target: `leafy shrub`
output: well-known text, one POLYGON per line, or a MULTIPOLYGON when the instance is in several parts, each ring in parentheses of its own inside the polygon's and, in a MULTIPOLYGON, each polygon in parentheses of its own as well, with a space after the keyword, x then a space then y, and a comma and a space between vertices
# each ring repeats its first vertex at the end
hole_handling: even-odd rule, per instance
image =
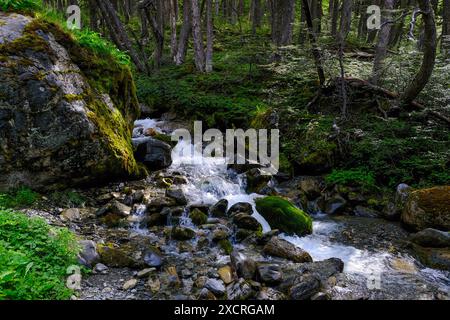
POLYGON ((41 7, 43 3, 39 0, 0 0, 0 8, 4 11, 24 11, 35 10, 41 7))
POLYGON ((326 182, 330 184, 334 184, 350 186, 354 186, 373 187, 375 186, 375 178, 373 173, 365 168, 354 168, 356 169, 344 170, 333 170, 330 174, 326 176, 326 182))
POLYGON ((67 229, 50 227, 42 218, 30 218, 23 214, 7 210, 0 210, 0 299, 24 300, 67 299, 73 292, 65 286, 65 280, 67 268, 77 264, 76 256, 78 247, 73 234, 67 229))
POLYGON ((36 202, 39 196, 37 193, 28 188, 23 187, 19 189, 8 193, 0 194, 0 208, 16 208, 29 206, 36 202))
POLYGON ((58 204, 59 206, 68 207, 79 207, 83 205, 86 201, 86 199, 81 195, 75 191, 70 190, 68 191, 57 191, 50 194, 50 199, 54 202, 58 204))

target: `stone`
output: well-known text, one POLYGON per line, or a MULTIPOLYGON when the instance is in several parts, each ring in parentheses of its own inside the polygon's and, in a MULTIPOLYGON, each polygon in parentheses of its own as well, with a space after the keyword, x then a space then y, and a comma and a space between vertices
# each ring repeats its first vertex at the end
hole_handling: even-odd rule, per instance
POLYGON ((206 224, 208 220, 208 216, 200 210, 195 208, 196 209, 192 210, 189 214, 189 217, 195 225, 201 225, 206 224))
POLYGON ((264 173, 261 169, 257 168, 253 168, 246 172, 247 184, 246 192, 251 193, 256 193, 261 194, 263 189, 267 187, 273 176, 264 174, 264 173))
POLYGON ((219 296, 220 297, 224 295, 226 291, 225 287, 222 281, 221 280, 213 279, 211 279, 211 278, 207 280, 205 284, 205 288, 212 292, 215 296, 219 296))
POLYGON ((248 282, 241 278, 240 280, 231 284, 227 287, 227 298, 230 300, 239 300, 241 301, 250 299, 254 297, 256 293, 248 282))
POLYGON ((228 266, 221 267, 218 271, 219 276, 222 281, 227 285, 233 282, 233 273, 231 267, 227 265, 228 266))
POLYGON ((123 286, 122 288, 125 292, 126 291, 130 290, 136 287, 138 280, 136 279, 131 279, 127 281, 126 281, 123 286))
POLYGON ((108 270, 108 267, 101 263, 97 263, 94 267, 93 272, 94 270, 94 273, 106 274, 108 270))
POLYGON ((227 215, 231 217, 236 214, 239 213, 244 213, 250 215, 254 214, 253 213, 253 208, 251 204, 249 203, 240 202, 235 204, 228 210, 227 215))
POLYGON ((97 251, 96 244, 94 241, 88 240, 81 240, 79 243, 81 247, 81 250, 78 256, 78 259, 79 263, 85 266, 90 268, 96 264, 100 259, 100 256, 97 251))
POLYGON ((315 177, 311 176, 306 176, 308 177, 302 177, 302 178, 299 183, 299 189, 307 196, 308 200, 314 200, 318 198, 321 194, 323 189, 324 189, 325 184, 322 178, 315 177))
POLYGON ((423 247, 438 248, 450 247, 450 232, 446 232, 434 229, 428 228, 410 236, 410 241, 423 247))
POLYGON ((171 155, 172 147, 168 144, 162 141, 156 139, 152 137, 139 137, 132 139, 133 146, 135 150, 134 154, 137 161, 142 163, 149 169, 154 171, 163 169, 169 167, 172 163, 171 155))
POLYGON ((130 207, 123 204, 118 201, 112 201, 110 208, 111 213, 112 213, 121 217, 126 217, 130 215, 131 209, 130 207))
POLYGON ((201 300, 217 300, 216 296, 210 291, 206 288, 203 288, 200 292, 198 299, 201 300))
POLYGON ((266 220, 272 228, 277 229, 287 234, 294 234, 299 236, 303 236, 312 233, 312 221, 311 217, 301 210, 296 207, 289 201, 283 198, 274 196, 262 198, 256 200, 256 209, 266 220))
POLYGON ((144 253, 144 261, 147 266, 155 268, 160 268, 163 264, 163 257, 160 251, 155 248, 156 249, 150 249, 144 253))
POLYGON ((167 197, 175 199, 177 205, 183 205, 181 206, 187 205, 188 202, 186 198, 182 189, 176 188, 170 188, 166 190, 166 195, 167 197))
POLYGON ((264 246, 263 251, 266 254, 272 256, 284 258, 298 263, 312 262, 311 256, 305 251, 301 249, 287 241, 279 238, 280 237, 272 237, 272 239, 264 246))
POLYGON ((187 227, 175 226, 174 228, 173 226, 171 233, 171 237, 176 240, 182 241, 189 240, 195 237, 195 231, 187 227))
POLYGON ((222 225, 218 225, 220 226, 213 230, 212 235, 212 240, 216 242, 220 242, 219 241, 228 239, 228 238, 231 234, 230 230, 228 228, 224 227, 219 227, 222 225))
POLYGON ((276 285, 282 282, 283 278, 283 275, 280 266, 275 264, 259 264, 257 270, 258 270, 258 274, 260 281, 269 285, 276 285))
POLYGON ((401 219, 404 224, 412 230, 419 231, 428 228, 432 228, 446 231, 450 230, 450 186, 444 186, 440 187, 437 187, 412 191, 409 195, 402 212, 401 219))
POLYGON ((330 215, 334 215, 339 214, 343 212, 347 204, 347 201, 342 197, 338 195, 337 195, 327 200, 325 206, 325 213, 326 213, 330 215))
POLYGON ((360 217, 375 218, 379 216, 380 214, 379 212, 373 209, 362 206, 356 206, 354 210, 354 212, 355 216, 360 217))
POLYGON ((197 277, 197 278, 194 283, 197 288, 202 288, 204 287, 206 283, 209 278, 205 276, 201 276, 197 277))
POLYGON ((417 245, 413 245, 413 250, 415 254, 422 263, 427 266, 431 268, 443 270, 450 271, 450 247, 442 248, 427 248, 417 245))
POLYGON ((224 217, 227 215, 228 201, 229 200, 223 199, 219 201, 210 208, 210 213, 212 217, 214 217, 219 218, 224 217))
POLYGON ((239 213, 235 215, 234 214, 233 220, 232 218, 234 224, 239 228, 255 231, 259 231, 263 230, 261 225, 257 220, 257 219, 252 216, 248 215, 244 213, 239 213))
POLYGON ((145 278, 147 277, 155 271, 156 271, 156 268, 146 268, 138 272, 136 276, 140 279, 145 278))
POLYGON ((236 249, 234 249, 230 256, 231 261, 231 265, 233 269, 240 278, 247 280, 251 280, 255 278, 257 267, 256 262, 252 259, 240 252, 236 249))
POLYGON ((300 281, 292 287, 290 288, 289 293, 290 298, 294 300, 305 300, 309 299, 317 293, 319 292, 320 288, 320 281, 314 277, 309 275, 301 277, 300 281))
POLYGON ((19 186, 27 186, 40 191, 51 191, 126 177, 137 177, 144 173, 137 165, 130 142, 133 123, 139 113, 139 107, 131 72, 128 67, 117 63, 114 59, 107 56, 100 58, 88 48, 82 47, 66 32, 52 24, 16 13, 2 13, 0 17, 0 41, 2 45, 0 56, 1 100, 0 123, 0 190, 6 190, 19 186), (103 86, 104 81, 111 84, 107 87, 103 86))
POLYGON ((272 288, 263 287, 259 292, 256 298, 258 300, 265 300, 272 301, 285 300, 285 296, 283 293, 272 288))
POLYGON ((146 285, 150 290, 153 294, 155 294, 159 292, 161 288, 161 284, 159 279, 158 278, 154 278, 154 279, 150 277, 147 282, 146 285))
POLYGON ((81 216, 80 211, 78 208, 71 208, 63 211, 60 216, 63 221, 69 221, 74 222, 72 221, 77 221, 81 220, 81 216))
POLYGON ((128 248, 124 248, 116 247, 112 245, 98 245, 97 248, 99 254, 101 263, 102 263, 109 267, 118 268, 126 267, 133 268, 138 268, 143 264, 133 257, 133 252, 129 251, 128 248))

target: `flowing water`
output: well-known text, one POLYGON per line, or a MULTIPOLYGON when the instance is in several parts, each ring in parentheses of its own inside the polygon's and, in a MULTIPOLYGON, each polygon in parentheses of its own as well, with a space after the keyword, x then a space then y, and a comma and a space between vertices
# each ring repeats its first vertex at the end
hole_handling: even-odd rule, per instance
MULTIPOLYGON (((314 214, 313 234, 305 237, 288 236, 282 235, 286 240, 309 252, 315 261, 319 261, 334 257, 343 260, 345 265, 344 273, 356 281, 360 285, 372 280, 376 282, 378 278, 382 277, 384 289, 390 291, 381 295, 382 299, 388 297, 396 298, 401 297, 408 298, 421 297, 421 292, 426 293, 430 290, 430 286, 448 295, 450 288, 449 273, 423 267, 413 258, 407 254, 394 254, 384 250, 376 250, 360 249, 353 246, 335 241, 333 235, 340 231, 345 225, 335 221, 323 214, 314 214), (405 295, 406 291, 411 295, 405 295)), ((173 173, 180 173, 187 177, 188 183, 182 187, 190 204, 203 204, 212 205, 222 199, 228 199, 229 207, 239 202, 246 202, 252 204, 254 209, 254 217, 263 225, 263 232, 271 231, 269 223, 255 209, 255 199, 262 196, 257 194, 247 194, 245 190, 245 178, 232 170, 228 169, 224 158, 203 158, 201 153, 197 152, 193 145, 180 141, 172 152, 173 164, 167 171, 173 173)), ((148 127, 157 127, 159 122, 151 119, 139 122, 139 124, 148 127)), ((346 298, 345 294, 340 293, 336 296, 346 298)), ((340 288, 345 292, 351 289, 340 288)), ((431 297, 422 294, 423 298, 431 297)))

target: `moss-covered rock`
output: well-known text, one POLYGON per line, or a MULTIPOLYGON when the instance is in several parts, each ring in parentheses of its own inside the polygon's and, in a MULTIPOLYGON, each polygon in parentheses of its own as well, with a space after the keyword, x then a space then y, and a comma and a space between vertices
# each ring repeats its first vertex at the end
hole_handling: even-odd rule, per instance
POLYGON ((196 208, 190 212, 189 217, 195 225, 202 225, 207 223, 208 216, 200 210, 196 208))
POLYGON ((414 191, 410 193, 402 212, 401 219, 409 228, 418 231, 428 228, 433 228, 445 231, 450 231, 450 186, 442 186, 426 189, 422 189, 414 191))
POLYGON ((129 67, 118 63, 112 56, 99 56, 90 50, 79 45, 70 34, 64 31, 57 25, 38 18, 33 18, 18 14, 0 13, 0 76, 2 80, 0 87, 0 189, 11 188, 15 183, 41 189, 54 189, 128 176, 137 176, 144 172, 135 160, 131 143, 132 126, 139 113, 139 108, 132 77, 129 67))
POLYGON ((296 207, 289 201, 280 197, 274 196, 256 199, 256 209, 267 221, 273 229, 277 229, 288 234, 294 234, 302 236, 312 233, 312 219, 304 212, 296 207))

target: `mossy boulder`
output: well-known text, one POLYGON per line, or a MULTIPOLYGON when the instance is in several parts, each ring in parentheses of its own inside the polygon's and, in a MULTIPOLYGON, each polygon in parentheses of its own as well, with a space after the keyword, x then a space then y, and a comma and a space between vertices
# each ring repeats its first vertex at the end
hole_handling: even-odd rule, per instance
POLYGON ((261 198, 256 200, 256 209, 267 221, 273 229, 278 229, 282 232, 289 234, 294 234, 302 236, 312 233, 312 219, 304 212, 296 207, 289 201, 283 198, 275 196, 268 196, 270 197, 261 198))
POLYGON ((196 208, 190 212, 189 217, 195 225, 202 225, 207 223, 208 217, 207 215, 200 210, 196 208))
POLYGON ((139 107, 135 92, 135 87, 129 67, 118 63, 112 56, 106 55, 99 56, 88 48, 80 46, 71 34, 64 31, 57 25, 38 18, 34 18, 19 14, 0 13, 0 119, 0 189, 7 189, 19 185, 26 185, 38 189, 55 189, 131 176, 136 177, 145 172, 135 161, 131 141, 133 123, 139 113, 139 107))
POLYGON ((425 189, 416 190, 410 193, 402 212, 401 218, 403 223, 411 229, 418 231, 428 228, 433 228, 445 231, 450 231, 450 186, 442 186, 425 189))

